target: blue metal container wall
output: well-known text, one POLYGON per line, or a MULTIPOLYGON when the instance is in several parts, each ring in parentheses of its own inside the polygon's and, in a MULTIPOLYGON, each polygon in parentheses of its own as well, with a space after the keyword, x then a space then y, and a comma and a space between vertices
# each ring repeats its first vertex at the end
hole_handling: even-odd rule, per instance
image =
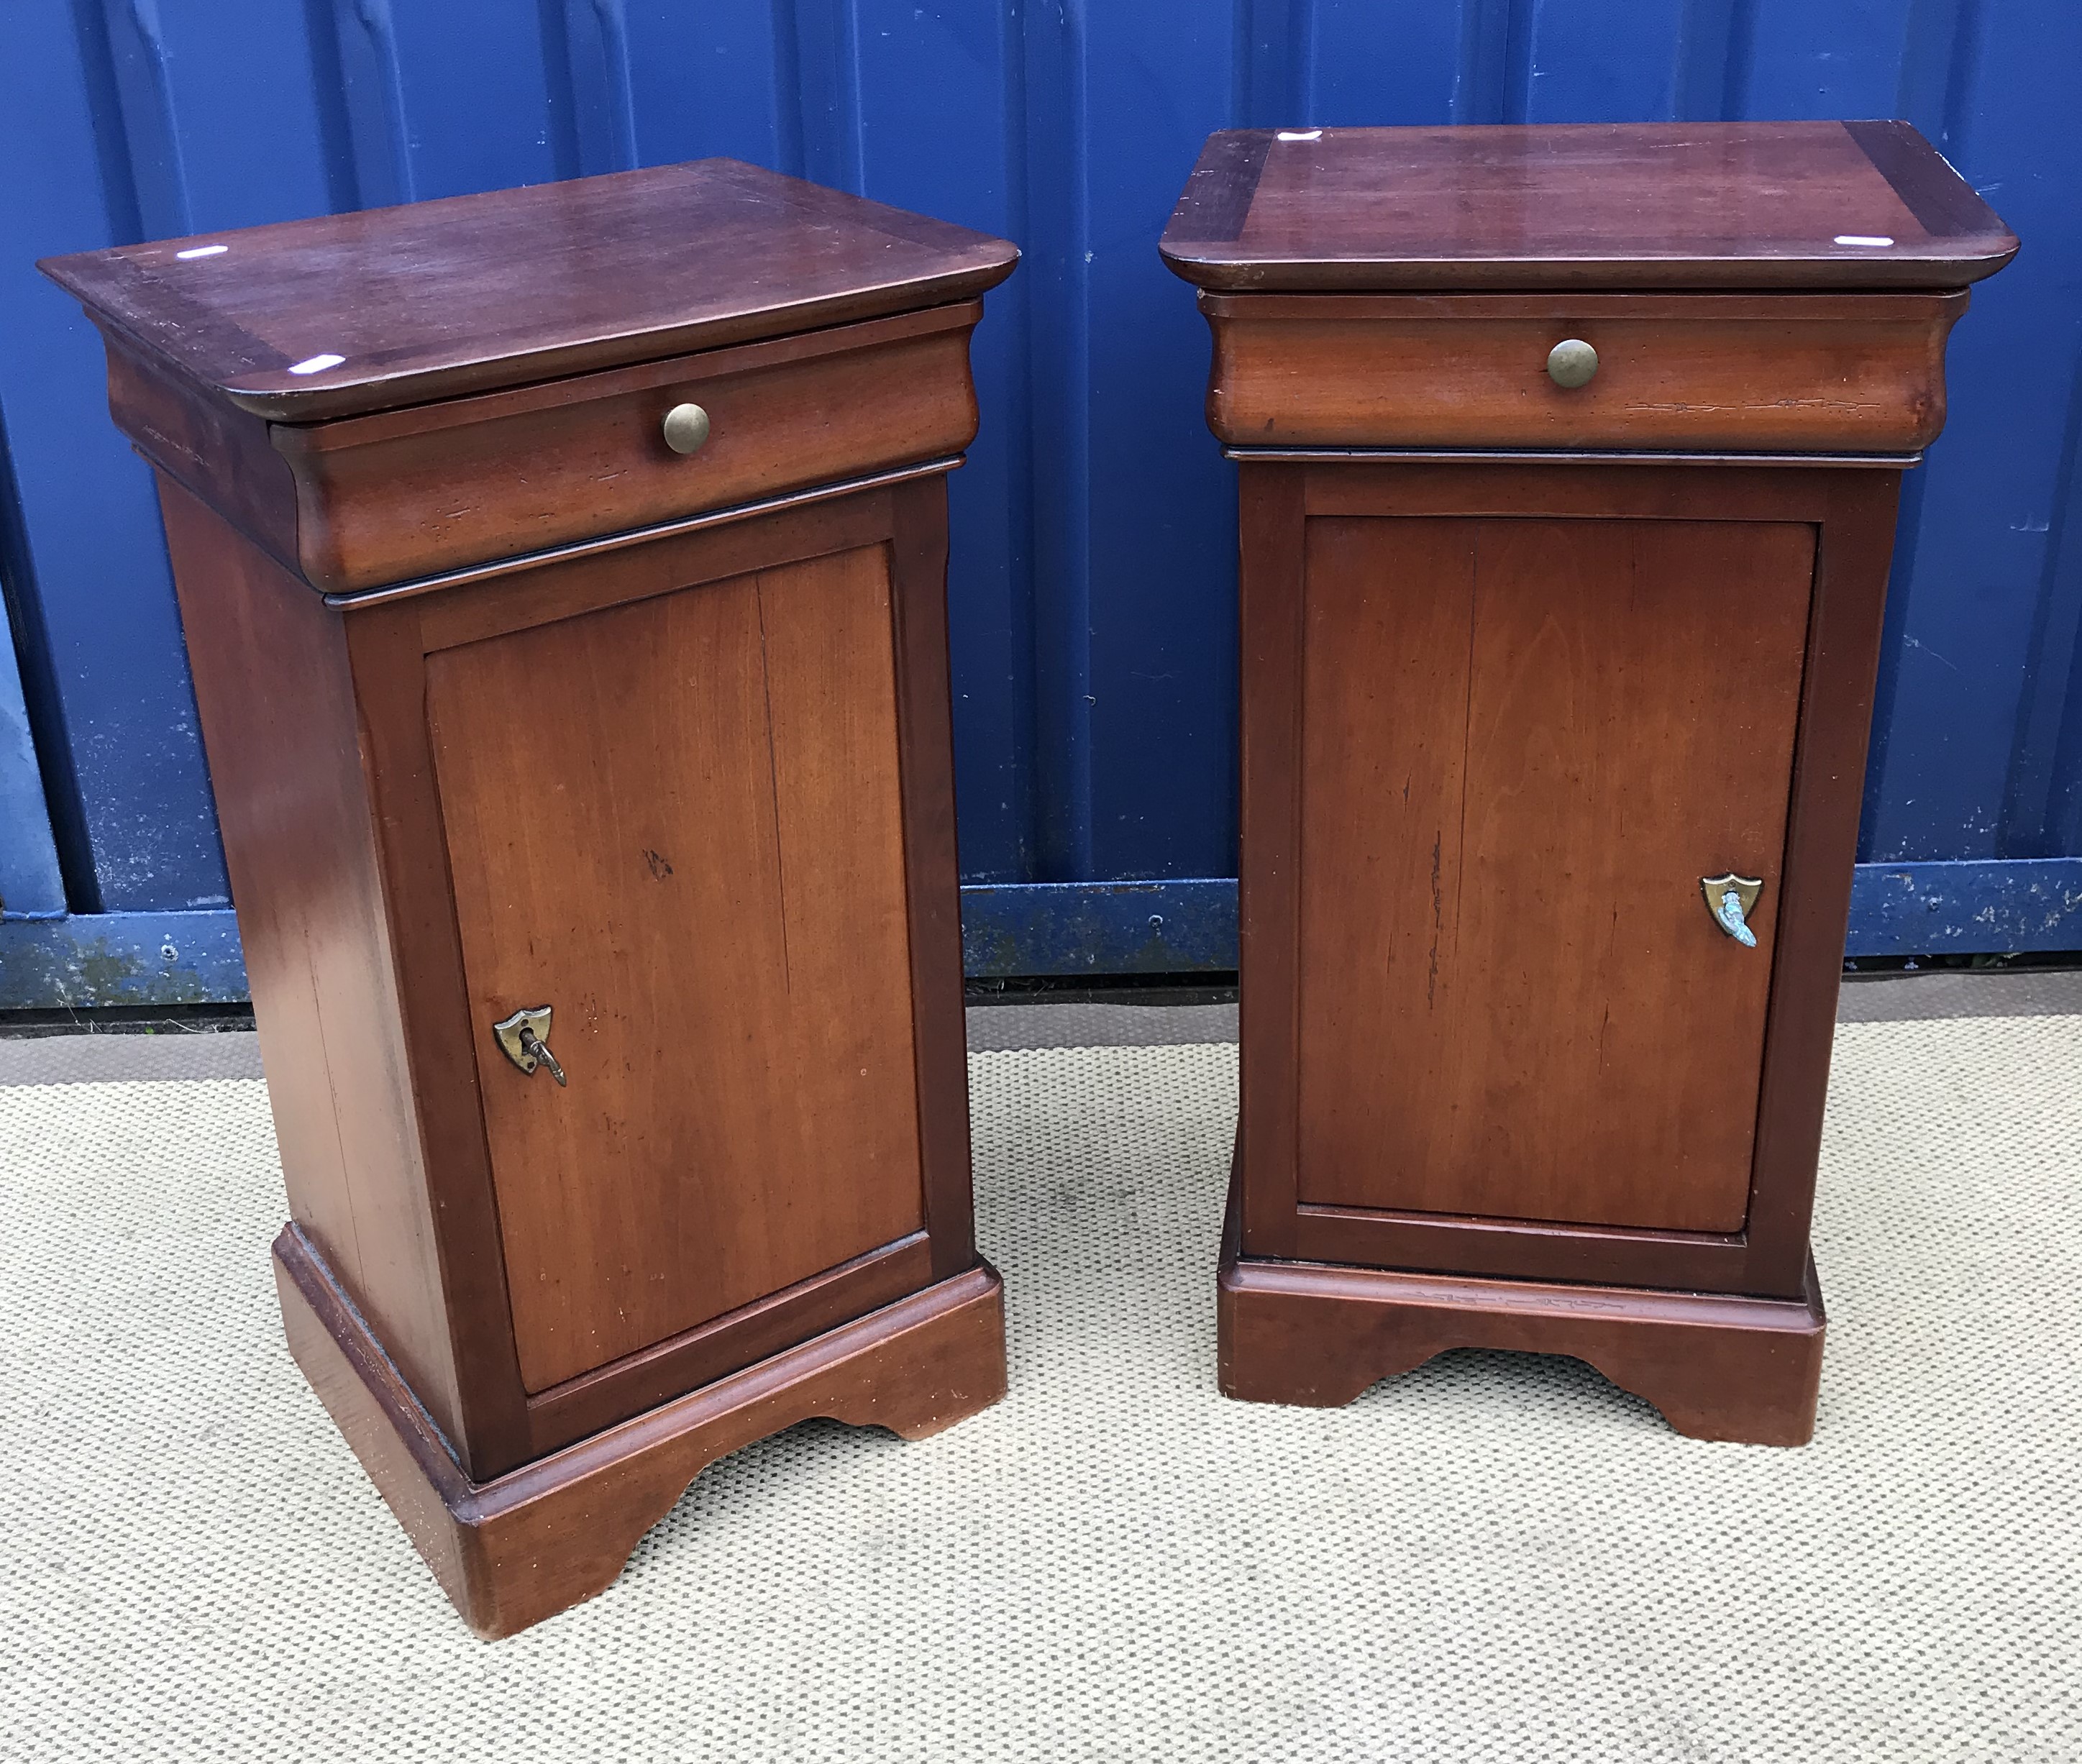
POLYGON ((4 605, 0 605, 0 913, 14 920, 49 919, 64 914, 65 903, 54 840, 50 836, 38 762, 11 645, 11 631, 4 605))
POLYGON ((1853 953, 2082 947, 2082 565, 2073 537, 2082 283, 2078 134, 2065 122, 2082 59, 2082 15, 2066 0, 1249 0, 985 4, 881 0, 25 0, 0 15, 0 558, 40 769, 0 770, 0 836, 12 854, 55 845, 71 916, 0 926, 0 1004, 217 995, 238 989, 223 874, 149 477, 107 423, 93 332, 30 260, 59 250, 728 153, 1013 238, 1026 255, 976 335, 983 436, 955 484, 950 597, 966 918, 972 970, 1022 973, 1229 965, 1234 959, 1234 482, 1200 421, 1207 343, 1188 289, 1161 269, 1154 241, 1206 133, 1226 125, 1904 115, 1938 143, 2027 241, 1953 335, 1950 427, 1907 491, 1881 690, 1852 941, 1853 953))

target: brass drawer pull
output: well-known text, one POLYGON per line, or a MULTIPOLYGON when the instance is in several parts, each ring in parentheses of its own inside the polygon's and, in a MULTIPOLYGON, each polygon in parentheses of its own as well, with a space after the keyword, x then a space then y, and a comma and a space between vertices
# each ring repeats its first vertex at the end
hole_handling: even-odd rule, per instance
POLYGON ((663 436, 668 448, 682 455, 693 455, 703 446, 710 436, 711 424, 708 412, 698 404, 689 402, 676 405, 666 414, 662 424, 663 436))
POLYGON ((1753 911, 1763 887, 1762 879, 1743 878, 1730 873, 1700 879, 1707 907, 1718 926, 1730 937, 1748 949, 1757 947, 1757 937, 1747 922, 1749 913, 1753 911))
POLYGON ((1583 340, 1571 339, 1557 343, 1549 352, 1547 360, 1547 373, 1557 386, 1572 389, 1587 385, 1597 372, 1599 360, 1595 347, 1583 340))
POLYGON ((550 1006, 522 1010, 493 1025, 495 1037, 503 1052, 525 1075, 532 1076, 539 1066, 546 1067, 558 1086, 567 1084, 565 1072, 546 1045, 552 1013, 550 1006))

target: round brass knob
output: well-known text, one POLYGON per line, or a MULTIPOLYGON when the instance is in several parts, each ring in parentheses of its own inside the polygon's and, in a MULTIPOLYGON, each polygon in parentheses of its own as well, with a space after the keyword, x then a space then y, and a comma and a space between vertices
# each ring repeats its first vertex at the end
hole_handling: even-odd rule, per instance
POLYGON ((1557 343, 1549 352, 1547 360, 1547 371, 1552 381, 1564 389, 1578 389, 1589 383, 1597 371, 1599 361, 1595 349, 1585 341, 1573 339, 1557 343))
POLYGON ((661 430, 667 445, 677 453, 689 456, 698 451, 709 439, 711 426, 709 414, 700 405, 689 402, 675 406, 665 415, 661 430))

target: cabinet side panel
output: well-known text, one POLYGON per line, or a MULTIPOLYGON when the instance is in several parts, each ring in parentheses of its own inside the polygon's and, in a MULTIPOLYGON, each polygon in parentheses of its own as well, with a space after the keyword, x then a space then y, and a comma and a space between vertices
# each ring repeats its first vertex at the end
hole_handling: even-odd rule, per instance
POLYGON ((1873 707, 1900 478, 1894 471, 1827 474, 1808 665, 1786 849, 1787 884, 1779 931, 1767 1063, 1760 1114, 1754 1204, 1749 1226, 1750 1290, 1791 1296, 1804 1277, 1873 707))
POLYGON ((1239 469, 1239 604, 1241 656, 1239 900, 1241 1234, 1245 1253, 1266 1257, 1294 1254, 1296 1189, 1297 1003, 1300 986, 1299 864, 1302 855, 1303 687, 1305 496, 1319 474, 1299 465, 1245 461, 1239 469))
POLYGON ((417 1394, 451 1438, 461 1438, 457 1380, 402 1046, 353 696, 339 620, 313 592, 171 480, 161 478, 161 497, 292 1215, 322 1252, 417 1394))
POLYGON ((1309 837, 1301 1198, 1305 1202, 1701 1231, 1738 1231, 1747 1215, 1773 933, 1812 570, 1813 529, 1792 524, 1490 520, 1380 524, 1344 558, 1310 553, 1312 628, 1305 823, 1309 837), (1700 878, 1729 869, 1765 878, 1754 949, 1726 937, 1706 913, 1700 878), (1399 857, 1370 887, 1338 863, 1317 874, 1315 849, 1343 838, 1399 857), (1422 925, 1433 954, 1380 975, 1350 951, 1422 925), (1397 777, 1422 785, 1435 867, 1411 864, 1397 777), (1378 714, 1354 713, 1389 678, 1403 688, 1378 714), (1460 543, 1439 558, 1438 528, 1458 524, 1460 543), (1457 781, 1435 750, 1462 743, 1457 781))

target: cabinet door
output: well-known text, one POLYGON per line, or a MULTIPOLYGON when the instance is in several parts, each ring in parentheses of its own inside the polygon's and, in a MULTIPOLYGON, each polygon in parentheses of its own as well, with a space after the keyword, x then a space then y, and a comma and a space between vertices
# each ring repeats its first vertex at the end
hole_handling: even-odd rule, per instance
POLYGON ((523 1384, 535 1394, 919 1231, 923 1224, 887 553, 879 545, 689 588, 437 651, 428 658, 428 703, 523 1384), (524 1075, 495 1046, 491 1025, 519 1009, 551 1008, 549 1042, 569 1082, 524 1075))
POLYGON ((1814 528, 1793 521, 1491 518, 1312 518, 1305 525, 1296 1177, 1303 1204, 1719 1232, 1739 1231, 1747 1215, 1793 756, 1814 562, 1814 528), (1764 881, 1747 948, 1709 916, 1701 878, 1730 871, 1764 881))

